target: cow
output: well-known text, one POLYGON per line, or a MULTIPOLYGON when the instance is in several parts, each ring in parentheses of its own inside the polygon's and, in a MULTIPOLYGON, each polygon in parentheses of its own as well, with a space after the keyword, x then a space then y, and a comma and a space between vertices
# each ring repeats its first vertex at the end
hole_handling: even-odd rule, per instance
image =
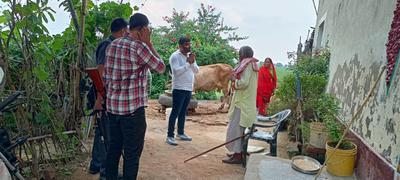
POLYGON ((221 91, 222 89, 223 95, 220 100, 221 100, 222 105, 219 107, 219 111, 223 109, 225 104, 227 104, 229 108, 230 99, 230 95, 231 93, 229 87, 230 89, 229 83, 232 76, 232 68, 230 65, 226 64, 210 64, 212 65, 199 66, 199 71, 195 76, 194 89, 195 93, 197 91, 211 91, 216 90, 221 91))

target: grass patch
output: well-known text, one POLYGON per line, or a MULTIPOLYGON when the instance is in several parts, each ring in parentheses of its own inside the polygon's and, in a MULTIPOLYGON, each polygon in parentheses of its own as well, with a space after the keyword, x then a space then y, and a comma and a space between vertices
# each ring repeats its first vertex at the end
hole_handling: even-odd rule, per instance
POLYGON ((275 67, 277 75, 278 80, 278 84, 281 84, 284 77, 293 72, 287 67, 275 67))

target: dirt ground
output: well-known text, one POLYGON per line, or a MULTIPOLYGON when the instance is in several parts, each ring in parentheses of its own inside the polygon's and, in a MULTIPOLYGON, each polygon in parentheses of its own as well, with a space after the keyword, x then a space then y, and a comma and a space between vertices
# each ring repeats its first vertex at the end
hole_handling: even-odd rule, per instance
MULTIPOLYGON (((149 180, 158 179, 227 179, 232 180, 239 179, 243 179, 245 170, 241 165, 231 165, 222 163, 221 160, 226 157, 227 150, 223 147, 185 163, 183 161, 188 158, 225 142, 225 137, 227 121, 227 113, 216 112, 219 106, 219 101, 200 101, 195 113, 188 116, 185 126, 185 133, 193 137, 193 141, 189 142, 179 141, 179 146, 173 146, 166 144, 167 123, 165 114, 162 114, 158 111, 160 107, 156 100, 150 100, 149 106, 146 110, 147 126, 144 149, 141 158, 138 179, 149 180)), ((98 175, 91 175, 87 173, 87 168, 90 161, 90 155, 87 158, 77 162, 75 171, 70 175, 60 179, 86 179, 91 180, 98 179, 98 175)), ((281 133, 278 137, 278 156, 287 158, 286 147, 286 137, 285 133, 281 133)), ((261 142, 254 145, 263 146, 268 149, 268 145, 261 142)), ((87 146, 91 148, 91 144, 87 146)))

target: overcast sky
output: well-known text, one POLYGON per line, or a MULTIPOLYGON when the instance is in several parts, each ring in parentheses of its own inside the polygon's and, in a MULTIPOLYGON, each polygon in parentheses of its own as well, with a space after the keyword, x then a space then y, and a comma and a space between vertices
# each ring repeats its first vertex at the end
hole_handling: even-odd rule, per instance
MULTIPOLYGON (((196 16, 196 11, 202 3, 211 5, 215 7, 217 11, 221 12, 224 19, 225 24, 229 26, 238 27, 237 33, 242 36, 248 36, 248 39, 236 43, 232 43, 233 47, 239 48, 243 45, 248 45, 252 47, 255 53, 256 58, 263 60, 267 57, 271 57, 275 63, 279 63, 288 64, 287 52, 296 50, 300 35, 303 41, 307 36, 308 30, 315 25, 316 15, 313 7, 312 0, 146 0, 124 0, 124 2, 130 1, 132 5, 139 5, 144 3, 144 6, 140 8, 139 12, 146 14, 150 19, 152 26, 167 25, 162 19, 163 16, 171 16, 173 7, 178 11, 184 11, 189 12, 190 17, 196 16)), ((56 21, 48 24, 49 30, 53 34, 62 32, 68 25, 70 20, 69 14, 62 9, 58 8, 59 0, 50 0, 50 4, 56 12, 56 21)), ((94 0, 96 4, 106 0, 94 0)))

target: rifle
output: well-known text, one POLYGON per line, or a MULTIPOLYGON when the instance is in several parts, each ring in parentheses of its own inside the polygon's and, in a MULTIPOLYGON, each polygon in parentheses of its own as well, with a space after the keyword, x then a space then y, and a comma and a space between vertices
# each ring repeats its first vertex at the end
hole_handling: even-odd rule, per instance
POLYGON ((97 92, 104 98, 106 94, 104 83, 103 84, 102 78, 97 68, 87 68, 86 71, 93 83, 97 92))
MULTIPOLYGON (((101 76, 97 68, 86 68, 85 70, 92 81, 97 92, 97 95, 99 95, 104 99, 105 99, 106 93, 105 87, 101 76)), ((105 118, 108 118, 107 113, 103 110, 101 110, 96 113, 94 118, 97 122, 98 127, 99 126, 101 141, 103 141, 107 152, 108 146, 108 142, 106 128, 104 123, 106 122, 102 121, 103 116, 105 116, 105 118)), ((95 113, 96 111, 96 110, 94 111, 95 113)))

